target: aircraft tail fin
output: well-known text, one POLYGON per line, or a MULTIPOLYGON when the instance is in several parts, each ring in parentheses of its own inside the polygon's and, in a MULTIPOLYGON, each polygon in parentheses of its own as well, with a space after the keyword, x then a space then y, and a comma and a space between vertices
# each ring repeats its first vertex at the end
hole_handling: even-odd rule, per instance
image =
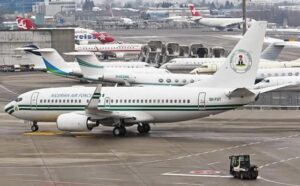
POLYGON ((227 58, 216 73, 211 77, 204 81, 194 83, 188 86, 202 86, 216 88, 227 88, 231 89, 244 88, 251 89, 253 88, 259 64, 261 49, 262 49, 265 33, 267 23, 262 21, 263 22, 255 22, 246 33, 243 38, 239 41, 227 58))
POLYGON ((64 53, 67 55, 71 55, 75 56, 76 62, 78 63, 82 73, 84 77, 89 78, 97 76, 101 71, 104 67, 102 66, 100 61, 99 61, 94 53, 90 52, 72 52, 68 53, 64 53))
POLYGON ((14 50, 24 51, 32 64, 34 64, 34 69, 39 70, 45 70, 46 68, 46 67, 43 60, 40 52, 34 51, 40 48, 36 45, 32 44, 29 45, 26 45, 22 47, 17 48, 14 50))
POLYGON ((200 12, 196 10, 195 5, 193 4, 189 4, 188 6, 191 12, 192 16, 201 16, 200 12))
POLYGON ((66 75, 72 72, 70 66, 55 49, 51 48, 46 48, 42 49, 34 50, 41 53, 41 54, 47 70, 48 72, 53 73, 59 75, 66 75))

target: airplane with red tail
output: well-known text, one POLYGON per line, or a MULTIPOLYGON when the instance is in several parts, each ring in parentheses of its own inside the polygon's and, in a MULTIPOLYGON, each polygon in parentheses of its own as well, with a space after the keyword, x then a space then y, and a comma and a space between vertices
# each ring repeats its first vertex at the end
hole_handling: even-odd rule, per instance
MULTIPOLYGON (((112 42, 115 40, 111 35, 106 32, 97 32, 93 30, 89 29, 81 28, 74 28, 74 30, 75 36, 74 34, 75 41, 79 42, 79 43, 83 42, 85 44, 92 42, 100 42, 103 44, 112 42)), ((17 16, 16 19, 19 30, 29 30, 44 29, 42 28, 38 28, 30 19, 17 16)), ((59 28, 54 28, 57 29, 59 28)))

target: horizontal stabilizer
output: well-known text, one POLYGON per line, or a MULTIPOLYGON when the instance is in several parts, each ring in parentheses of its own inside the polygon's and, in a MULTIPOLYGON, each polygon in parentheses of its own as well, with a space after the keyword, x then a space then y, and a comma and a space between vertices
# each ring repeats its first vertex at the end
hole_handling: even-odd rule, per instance
POLYGON ((255 93, 246 88, 238 88, 234 90, 229 92, 227 95, 229 97, 244 97, 251 96, 255 95, 255 93))
POLYGON ((35 51, 45 53, 55 52, 56 51, 52 48, 42 48, 44 49, 39 49, 33 51, 35 51))
POLYGON ((17 51, 30 50, 36 50, 36 48, 30 47, 21 47, 13 49, 17 51))

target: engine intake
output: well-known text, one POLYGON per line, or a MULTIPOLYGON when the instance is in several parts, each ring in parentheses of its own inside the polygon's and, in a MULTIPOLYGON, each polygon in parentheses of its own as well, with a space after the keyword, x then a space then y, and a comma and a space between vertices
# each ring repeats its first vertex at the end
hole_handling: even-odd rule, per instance
POLYGON ((93 129, 97 124, 90 121, 88 116, 83 115, 74 113, 66 113, 68 114, 63 114, 58 117, 57 120, 57 127, 59 130, 66 131, 72 131, 76 132, 85 131, 89 131, 93 129))

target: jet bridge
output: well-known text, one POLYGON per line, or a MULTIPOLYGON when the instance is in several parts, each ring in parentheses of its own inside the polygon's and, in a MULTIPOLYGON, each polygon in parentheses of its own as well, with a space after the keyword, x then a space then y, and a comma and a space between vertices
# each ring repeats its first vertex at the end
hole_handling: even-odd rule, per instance
POLYGON ((190 57, 197 58, 203 58, 208 57, 209 53, 209 49, 203 46, 203 44, 191 44, 190 47, 190 57))
POLYGON ((162 41, 149 41, 148 44, 149 49, 150 49, 148 53, 148 55, 146 55, 146 59, 145 62, 153 64, 154 63, 156 64, 159 59, 160 53, 161 55, 163 45, 162 41))
POLYGON ((213 47, 210 49, 211 57, 214 58, 221 58, 226 57, 226 50, 222 47, 213 47))
POLYGON ((189 53, 190 47, 186 45, 180 45, 179 48, 179 57, 189 58, 187 57, 189 57, 189 53))
POLYGON ((179 45, 180 44, 171 42, 166 44, 166 48, 164 49, 166 49, 163 61, 163 63, 165 63, 174 58, 177 58, 179 55, 180 50, 179 49, 179 45))

